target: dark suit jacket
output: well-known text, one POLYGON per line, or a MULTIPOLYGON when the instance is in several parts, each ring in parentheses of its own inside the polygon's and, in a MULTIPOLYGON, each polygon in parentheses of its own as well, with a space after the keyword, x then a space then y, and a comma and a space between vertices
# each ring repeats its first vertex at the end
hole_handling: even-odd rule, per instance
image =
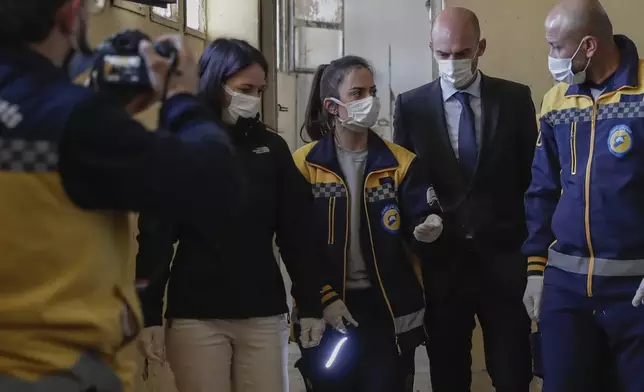
POLYGON ((416 153, 426 166, 444 211, 444 222, 445 230, 441 241, 472 246, 476 249, 495 252, 518 251, 526 236, 524 208, 524 194, 531 181, 531 166, 537 135, 536 114, 529 87, 513 82, 482 75, 481 89, 483 125, 478 164, 472 180, 468 182, 464 179, 449 140, 444 111, 440 79, 418 88, 399 95, 396 104, 394 122, 395 142, 416 153))

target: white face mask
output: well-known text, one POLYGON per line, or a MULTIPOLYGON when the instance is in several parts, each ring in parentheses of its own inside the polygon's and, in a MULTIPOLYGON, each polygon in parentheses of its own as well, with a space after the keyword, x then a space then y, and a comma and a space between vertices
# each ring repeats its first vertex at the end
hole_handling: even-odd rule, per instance
POLYGON ((447 83, 458 89, 468 84, 474 78, 474 73, 472 70, 472 65, 473 59, 460 59, 456 60, 446 59, 435 59, 438 65, 440 77, 447 83))
POLYGON ((592 58, 589 58, 584 69, 580 72, 575 74, 572 69, 573 64, 573 60, 579 52, 584 41, 582 40, 577 49, 571 58, 562 58, 560 59, 548 56, 548 67, 554 79, 560 82, 563 82, 572 85, 584 83, 586 80, 586 72, 592 58))
POLYGON ((259 97, 251 96, 236 92, 226 85, 224 85, 224 90, 231 98, 230 105, 223 110, 223 120, 227 123, 235 125, 239 118, 255 118, 259 112, 261 107, 261 98, 259 97))
POLYGON ((342 125, 348 129, 357 132, 363 132, 376 125, 381 107, 378 97, 371 96, 363 99, 345 104, 334 98, 328 98, 333 102, 346 108, 349 116, 343 120, 339 119, 342 125))

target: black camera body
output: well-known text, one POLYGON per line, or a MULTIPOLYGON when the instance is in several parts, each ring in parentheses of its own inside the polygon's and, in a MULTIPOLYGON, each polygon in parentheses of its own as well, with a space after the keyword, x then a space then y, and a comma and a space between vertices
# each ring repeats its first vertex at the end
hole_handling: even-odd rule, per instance
MULTIPOLYGON (((146 63, 139 53, 139 43, 145 40, 150 41, 150 36, 138 30, 124 30, 113 35, 104 40, 94 51, 91 56, 76 55, 71 61, 69 69, 71 78, 77 82, 92 88, 97 91, 102 91, 115 94, 125 101, 152 88, 146 63)), ((154 44, 154 48, 159 55, 169 59, 176 64, 178 52, 173 43, 169 41, 162 41, 154 44)))

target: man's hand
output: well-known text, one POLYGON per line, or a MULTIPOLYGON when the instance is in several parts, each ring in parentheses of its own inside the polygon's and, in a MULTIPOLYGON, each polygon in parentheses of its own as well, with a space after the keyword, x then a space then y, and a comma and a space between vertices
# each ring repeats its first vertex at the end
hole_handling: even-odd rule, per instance
POLYGON ((345 321, 357 327, 358 323, 352 316, 345 304, 342 300, 338 300, 325 307, 323 311, 323 318, 326 323, 330 325, 335 329, 342 333, 348 333, 345 325, 345 321))
POLYGON ((161 363, 165 363, 165 330, 163 326, 151 326, 143 329, 138 339, 138 346, 141 353, 147 359, 161 363))
POLYGON ((310 318, 301 318, 300 323, 301 329, 299 338, 301 344, 304 349, 311 348, 318 346, 321 340, 323 334, 325 330, 325 324, 324 320, 320 319, 310 318))
POLYGON ((543 276, 529 276, 528 279, 526 288, 523 299, 523 302, 529 316, 532 320, 537 321, 539 320, 539 316, 541 299, 543 288, 543 276))
POLYGON ((156 92, 159 99, 161 100, 167 78, 167 98, 180 93, 196 94, 198 85, 198 68, 194 52, 188 45, 184 37, 177 35, 165 35, 158 38, 155 42, 167 41, 169 39, 178 51, 177 60, 177 67, 168 80, 168 74, 171 70, 169 60, 159 55, 149 41, 141 41, 139 48, 139 52, 145 60, 152 86, 156 92))
POLYGON ((637 307, 643 304, 644 304, 644 279, 643 279, 638 288, 632 301, 632 306, 637 307))
POLYGON ((443 226, 442 219, 438 215, 432 214, 427 217, 425 221, 416 227, 413 234, 417 241, 425 243, 431 243, 437 240, 443 231, 443 226))

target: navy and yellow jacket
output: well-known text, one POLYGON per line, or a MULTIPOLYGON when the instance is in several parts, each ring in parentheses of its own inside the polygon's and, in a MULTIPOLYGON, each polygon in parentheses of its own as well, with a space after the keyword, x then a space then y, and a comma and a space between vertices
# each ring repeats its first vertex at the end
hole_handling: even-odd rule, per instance
POLYGON ((34 381, 46 375, 71 369, 87 352, 98 355, 116 370, 123 345, 135 337, 142 323, 134 282, 135 276, 128 211, 144 211, 167 214, 202 226, 213 219, 231 219, 211 205, 231 205, 225 210, 234 213, 239 191, 234 169, 224 173, 217 170, 236 165, 232 148, 210 120, 207 110, 193 96, 177 95, 168 100, 162 108, 161 125, 181 136, 162 136, 147 131, 112 101, 70 82, 64 72, 42 56, 27 49, 2 47, 0 54, 0 374, 34 381))
MULTIPOLYGON (((432 213, 440 213, 439 203, 427 204, 427 193, 430 186, 423 181, 428 178, 420 174, 415 155, 402 147, 383 140, 372 131, 369 135, 367 161, 365 171, 363 221, 361 236, 362 249, 370 278, 375 287, 379 287, 387 304, 399 349, 413 348, 425 340, 423 325, 425 305, 422 285, 412 263, 408 245, 413 245, 413 229, 432 213)), ((322 301, 332 301, 340 295, 344 300, 347 276, 347 253, 349 241, 350 204, 344 178, 337 159, 335 141, 331 134, 317 142, 311 143, 295 151, 294 158, 300 171, 310 184, 315 201, 314 219, 327 244, 325 262, 325 272, 330 284, 322 301), (338 295, 331 287, 340 291, 338 295)))
POLYGON ((530 275, 542 274, 546 263, 569 272, 587 275, 587 292, 592 295, 592 276, 611 276, 644 275, 644 62, 640 60, 634 42, 623 36, 614 36, 621 53, 619 70, 602 86, 592 86, 604 91, 594 100, 588 84, 570 86, 563 83, 558 84, 547 93, 543 101, 539 123, 540 129, 532 170, 532 181, 525 198, 527 221, 529 236, 522 250, 529 257, 528 270, 530 275))

